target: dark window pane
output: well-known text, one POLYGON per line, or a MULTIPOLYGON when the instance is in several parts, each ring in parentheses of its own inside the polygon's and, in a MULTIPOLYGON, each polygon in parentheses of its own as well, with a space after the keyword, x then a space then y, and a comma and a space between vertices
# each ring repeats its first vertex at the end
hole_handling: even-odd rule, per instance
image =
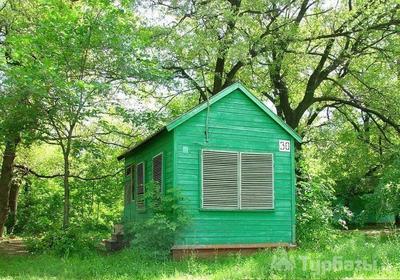
POLYGON ((145 196, 144 177, 144 163, 140 163, 138 164, 137 165, 136 171, 137 183, 137 208, 140 209, 144 209, 145 200, 145 196))
POLYGON ((160 189, 160 192, 162 189, 162 158, 163 160, 162 154, 160 154, 153 158, 153 181, 159 185, 160 189))
POLYGON ((130 184, 131 192, 131 199, 134 200, 135 200, 135 187, 134 172, 135 174, 134 169, 135 171, 134 166, 133 164, 131 167, 130 182, 132 183, 130 184))

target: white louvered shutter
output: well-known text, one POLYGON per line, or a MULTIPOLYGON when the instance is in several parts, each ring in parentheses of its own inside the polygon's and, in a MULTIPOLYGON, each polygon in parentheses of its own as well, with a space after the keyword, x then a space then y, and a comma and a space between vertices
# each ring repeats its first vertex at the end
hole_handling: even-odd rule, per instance
POLYGON ((274 208, 273 193, 273 158, 272 154, 241 153, 241 209, 270 209, 274 208))
POLYGON ((203 163, 202 167, 203 183, 202 187, 203 197, 203 208, 214 209, 227 209, 238 208, 238 163, 239 153, 233 152, 211 151, 203 150, 203 163))

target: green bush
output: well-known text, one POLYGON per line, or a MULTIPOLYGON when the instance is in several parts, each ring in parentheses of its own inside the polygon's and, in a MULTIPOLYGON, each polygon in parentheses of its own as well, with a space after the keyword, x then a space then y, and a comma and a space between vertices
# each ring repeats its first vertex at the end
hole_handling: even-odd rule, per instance
POLYGON ((130 239, 133 246, 143 254, 158 259, 164 259, 168 257, 175 240, 181 231, 188 222, 188 217, 183 208, 179 203, 181 199, 179 192, 174 189, 168 190, 165 194, 161 195, 156 184, 150 184, 146 186, 146 208, 149 214, 141 220, 138 220, 125 222, 124 229, 126 236, 130 239))
POLYGON ((30 251, 36 253, 50 253, 55 254, 59 256, 67 257, 73 254, 85 255, 95 251, 102 238, 102 234, 97 232, 88 232, 81 228, 73 226, 65 230, 59 230, 46 232, 42 237, 38 238, 28 238, 26 242, 30 251))
POLYGON ((333 214, 332 202, 334 198, 333 189, 329 184, 318 182, 309 179, 306 181, 299 181, 297 187, 297 237, 297 242, 301 245, 312 244, 312 246, 322 247, 327 245, 334 235, 333 224, 333 214))
POLYGON ((350 208, 340 203, 336 203, 333 207, 333 213, 332 220, 334 228, 345 229, 345 230, 349 229, 349 223, 350 221, 354 221, 355 217, 354 213, 350 210, 350 208))
POLYGON ((400 213, 400 168, 399 170, 400 162, 400 154, 396 153, 387 161, 380 172, 376 186, 374 186, 373 192, 362 195, 361 198, 364 202, 365 206, 365 210, 360 215, 359 219, 364 218, 366 222, 368 217, 375 219, 385 220, 385 218, 392 216, 398 216, 400 213))

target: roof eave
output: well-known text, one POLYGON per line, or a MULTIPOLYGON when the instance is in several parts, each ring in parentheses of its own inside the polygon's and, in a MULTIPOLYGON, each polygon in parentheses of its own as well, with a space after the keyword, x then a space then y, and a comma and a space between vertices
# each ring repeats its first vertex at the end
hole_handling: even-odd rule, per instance
POLYGON ((131 148, 122 154, 117 157, 118 162, 119 161, 127 157, 128 156, 133 154, 136 149, 142 146, 147 143, 154 138, 161 134, 162 132, 167 131, 168 131, 165 125, 162 128, 157 131, 146 138, 142 141, 135 145, 131 148))

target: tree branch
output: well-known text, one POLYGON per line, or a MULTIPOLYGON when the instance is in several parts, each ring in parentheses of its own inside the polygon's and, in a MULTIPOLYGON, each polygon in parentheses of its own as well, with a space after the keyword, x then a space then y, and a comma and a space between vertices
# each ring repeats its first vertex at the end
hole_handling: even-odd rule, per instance
POLYGON ((356 102, 343 99, 331 96, 325 96, 323 97, 318 97, 314 98, 315 102, 332 101, 338 102, 342 104, 348 105, 374 115, 383 121, 391 126, 399 133, 400 133, 400 125, 396 123, 396 122, 385 116, 381 113, 373 109, 364 106, 356 102))
MULTIPOLYGON (((62 178, 65 174, 57 174, 47 175, 41 174, 35 171, 24 165, 15 164, 14 167, 20 170, 25 174, 30 174, 35 176, 36 177, 46 179, 62 178)), ((101 176, 89 178, 82 177, 78 175, 71 175, 68 177, 86 181, 93 181, 105 179, 111 177, 113 177, 117 175, 123 171, 123 169, 121 169, 116 172, 112 174, 101 175, 101 176)))
POLYGON ((164 66, 163 68, 167 70, 175 70, 176 72, 181 74, 182 76, 183 77, 190 81, 200 94, 203 100, 207 100, 207 96, 205 91, 182 67, 176 66, 164 66))

